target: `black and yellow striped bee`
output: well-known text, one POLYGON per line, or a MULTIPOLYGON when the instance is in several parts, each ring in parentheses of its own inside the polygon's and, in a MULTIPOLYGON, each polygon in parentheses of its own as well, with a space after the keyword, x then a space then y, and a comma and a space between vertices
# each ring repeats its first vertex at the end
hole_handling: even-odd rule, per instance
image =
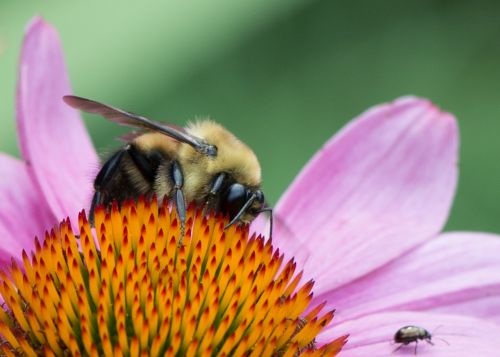
POLYGON ((91 100, 75 96, 64 96, 64 101, 72 107, 87 112, 97 114, 116 123, 133 127, 140 130, 126 145, 111 155, 101 168, 94 181, 95 192, 92 200, 90 215, 92 221, 95 208, 99 205, 110 206, 115 199, 119 203, 127 199, 156 195, 159 199, 166 196, 175 202, 176 209, 183 229, 186 218, 186 204, 192 202, 229 216, 230 221, 227 227, 237 223, 250 223, 260 212, 272 210, 266 205, 261 186, 261 168, 254 152, 225 128, 211 120, 203 120, 191 123, 183 128, 170 124, 159 122, 107 105, 91 100))

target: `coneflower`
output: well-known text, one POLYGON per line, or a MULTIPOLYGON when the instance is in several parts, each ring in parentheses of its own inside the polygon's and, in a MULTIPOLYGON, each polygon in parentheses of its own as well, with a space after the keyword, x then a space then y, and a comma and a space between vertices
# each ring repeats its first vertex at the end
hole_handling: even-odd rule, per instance
MULTIPOLYGON (((478 232, 440 233, 446 221, 457 183, 458 139, 457 123, 453 115, 442 111, 428 100, 415 97, 405 97, 370 109, 352 121, 320 149, 282 196, 274 211, 286 228, 275 225, 272 244, 288 257, 293 257, 304 282, 314 279, 314 295, 303 317, 325 302, 320 319, 336 308, 334 323, 327 324, 316 336, 314 345, 317 350, 349 333, 349 340, 339 353, 344 356, 390 356, 395 348, 392 342, 395 332, 405 325, 416 325, 433 332, 439 326, 435 336, 449 342, 418 346, 417 355, 498 356, 497 338, 500 332, 500 236, 478 232)), ((98 168, 97 156, 78 114, 63 103, 61 97, 71 93, 57 31, 40 18, 35 18, 28 27, 21 54, 17 98, 17 119, 22 161, 0 153, 0 265, 8 270, 13 258, 21 271, 25 260, 20 252, 33 250, 33 237, 68 215, 75 224, 78 212, 89 205, 92 194, 92 179, 98 168)), ((5 324, 5 329, 30 341, 17 326, 5 324)), ((9 309, 10 297, 5 303, 6 316, 13 322, 15 309, 9 309)), ((405 346, 398 350, 398 354, 413 354, 414 346, 405 346)), ((224 236, 224 244, 229 244, 228 234, 242 234, 231 230, 224 236)), ((83 250, 78 262, 87 262, 83 250)), ((20 300, 21 311, 26 304, 20 300)))
POLYGON ((35 252, 23 252, 23 266, 18 266, 14 260, 7 272, 1 272, 0 293, 6 304, 0 312, 0 333, 5 341, 0 347, 6 355, 22 352, 26 356, 49 355, 165 356, 212 356, 216 355, 255 356, 334 356, 345 343, 345 336, 322 346, 316 345, 315 338, 333 319, 333 311, 322 313, 323 304, 311 308, 313 281, 302 283, 294 261, 283 262, 284 255, 274 248, 271 241, 258 236, 249 237, 248 227, 223 230, 228 221, 220 216, 203 217, 194 208, 188 209, 188 232, 179 246, 180 231, 177 217, 163 205, 159 210, 155 199, 151 203, 141 198, 137 204, 128 201, 120 210, 115 206, 108 214, 101 208, 95 212, 95 236, 83 212, 78 219, 79 238, 75 237, 68 219, 47 234, 42 242, 35 241, 35 252))

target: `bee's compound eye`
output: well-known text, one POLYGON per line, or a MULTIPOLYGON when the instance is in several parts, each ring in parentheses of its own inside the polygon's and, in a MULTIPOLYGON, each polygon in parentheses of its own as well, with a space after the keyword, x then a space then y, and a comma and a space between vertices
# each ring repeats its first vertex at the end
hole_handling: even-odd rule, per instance
POLYGON ((246 202, 247 200, 248 191, 246 187, 238 183, 234 183, 229 187, 222 203, 222 209, 223 213, 226 213, 230 215, 230 217, 234 217, 240 210, 246 202))
POLYGON ((265 200, 265 198, 264 194, 261 190, 257 190, 255 193, 256 197, 256 201, 260 203, 260 204, 264 204, 265 200))

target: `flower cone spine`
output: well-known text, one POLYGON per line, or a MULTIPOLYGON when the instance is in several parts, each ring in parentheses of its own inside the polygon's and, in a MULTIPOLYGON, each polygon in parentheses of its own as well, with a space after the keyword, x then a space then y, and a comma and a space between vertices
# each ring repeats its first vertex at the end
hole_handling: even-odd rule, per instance
POLYGON ((240 355, 259 356, 335 355, 344 345, 346 336, 321 346, 315 346, 315 336, 333 319, 333 311, 320 314, 323 304, 310 309, 313 281, 300 285, 301 273, 295 274, 296 265, 292 259, 283 265, 284 255, 259 236, 249 237, 248 227, 234 227, 224 230, 227 219, 212 215, 203 218, 200 210, 191 207, 188 212, 187 231, 179 246, 180 226, 174 210, 169 210, 165 202, 159 207, 157 201, 140 199, 137 203, 127 202, 120 209, 116 204, 108 213, 101 207, 95 211, 95 232, 83 212, 79 217, 79 237, 73 235, 69 220, 64 221, 44 237, 43 244, 35 239, 35 250, 30 257, 24 251, 22 267, 13 260, 11 268, 1 273, 0 292, 5 302, 0 312, 1 353, 5 355, 54 355, 163 356, 189 356, 240 355))

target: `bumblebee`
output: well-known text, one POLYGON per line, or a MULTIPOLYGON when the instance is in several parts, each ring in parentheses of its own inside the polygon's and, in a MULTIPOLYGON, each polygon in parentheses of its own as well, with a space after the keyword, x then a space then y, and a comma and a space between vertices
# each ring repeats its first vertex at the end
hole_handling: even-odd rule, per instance
POLYGON ((204 205, 207 211, 212 210, 229 216, 230 220, 226 228, 236 223, 244 224, 249 223, 261 212, 267 211, 272 213, 272 209, 267 206, 261 187, 261 168, 256 156, 251 149, 225 128, 211 120, 206 120, 190 123, 184 128, 161 122, 157 122, 136 114, 88 99, 75 96, 66 96, 62 99, 73 108, 99 115, 118 124, 130 126, 140 130, 132 134, 125 146, 117 151, 103 164, 94 181, 94 192, 89 216, 92 223, 95 209, 99 204, 109 208, 115 200, 120 203, 127 199, 136 199, 140 196, 148 197, 154 195, 159 198, 167 197, 174 202, 183 232, 186 220, 186 204, 193 202, 198 205, 204 205))

